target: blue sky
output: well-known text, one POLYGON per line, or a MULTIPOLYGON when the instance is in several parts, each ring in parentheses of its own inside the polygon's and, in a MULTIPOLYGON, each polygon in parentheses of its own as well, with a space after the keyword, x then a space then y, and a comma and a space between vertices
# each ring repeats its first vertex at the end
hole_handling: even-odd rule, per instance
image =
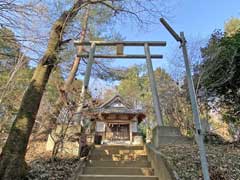
MULTIPOLYGON (((204 39, 208 38, 211 33, 216 29, 223 29, 225 22, 232 17, 240 17, 240 1, 238 0, 182 0, 178 0, 174 7, 168 20, 177 32, 184 31, 187 39, 197 38, 198 39, 204 39)), ((121 34, 128 40, 143 40, 141 41, 150 40, 162 40, 167 41, 167 47, 156 50, 157 49, 152 50, 153 53, 162 53, 165 55, 171 52, 177 45, 173 38, 172 38, 160 23, 155 25, 154 25, 147 31, 142 31, 139 28, 131 26, 125 26, 122 29, 120 24, 117 28, 121 29, 121 34)), ((130 62, 125 60, 125 61, 116 62, 115 65, 121 65, 128 66, 134 64, 134 61, 130 62)), ((132 53, 141 51, 137 50, 130 49, 132 50, 126 51, 132 53)), ((136 60, 137 63, 144 63, 144 60, 136 60)), ((159 64, 159 61, 155 61, 154 65, 155 64, 159 64)), ((156 18, 156 23, 160 22, 156 18)))
MULTIPOLYGON (((187 39, 191 41, 191 39, 207 39, 215 29, 224 29, 224 23, 232 17, 236 17, 240 18, 240 0, 176 0, 176 3, 173 8, 170 15, 168 21, 177 32, 184 31, 187 39)), ((153 63, 155 68, 160 66, 166 69, 168 68, 167 58, 174 50, 178 45, 175 41, 164 28, 160 23, 158 25, 159 19, 156 19, 156 25, 151 26, 147 31, 139 29, 138 27, 131 26, 127 26, 121 27, 121 24, 118 24, 116 28, 121 30, 121 33, 125 39, 129 41, 133 40, 138 41, 151 41, 151 40, 155 41, 162 40, 167 41, 167 47, 161 48, 157 48, 152 49, 152 53, 158 53, 162 54, 166 57, 161 60, 154 60, 153 63)), ((117 60, 111 65, 116 66, 123 66, 128 67, 134 64, 142 64, 146 62, 143 60, 117 60)), ((128 53, 143 53, 143 49, 135 49, 131 49, 125 51, 128 53)), ((101 82, 92 81, 96 88, 105 84, 101 82)))

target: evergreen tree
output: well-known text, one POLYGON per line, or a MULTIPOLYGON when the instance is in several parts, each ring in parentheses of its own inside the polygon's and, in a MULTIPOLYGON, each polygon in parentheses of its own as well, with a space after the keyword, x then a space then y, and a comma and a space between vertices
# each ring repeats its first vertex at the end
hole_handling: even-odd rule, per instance
POLYGON ((239 125, 240 119, 239 120, 240 114, 240 93, 239 89, 240 85, 240 32, 238 31, 233 35, 229 36, 226 34, 215 32, 210 39, 206 47, 202 49, 203 61, 200 67, 200 70, 202 74, 201 85, 204 90, 205 88, 205 93, 207 100, 212 102, 211 105, 221 109, 223 116, 226 121, 234 124, 239 125))

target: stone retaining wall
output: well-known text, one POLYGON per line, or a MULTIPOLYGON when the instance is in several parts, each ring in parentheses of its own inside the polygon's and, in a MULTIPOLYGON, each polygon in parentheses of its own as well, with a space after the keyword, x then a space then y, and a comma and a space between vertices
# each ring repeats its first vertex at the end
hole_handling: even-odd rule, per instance
POLYGON ((178 180, 176 172, 173 171, 165 157, 157 150, 156 150, 152 144, 146 144, 146 146, 145 146, 148 157, 148 159, 151 163, 152 166, 154 170, 154 175, 158 177, 159 179, 160 180, 178 180))

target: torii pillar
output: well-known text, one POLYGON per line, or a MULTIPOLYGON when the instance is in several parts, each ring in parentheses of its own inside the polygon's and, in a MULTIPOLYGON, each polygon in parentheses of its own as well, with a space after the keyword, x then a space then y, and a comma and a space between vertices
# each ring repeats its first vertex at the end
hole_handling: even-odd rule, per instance
POLYGON ((155 113, 157 122, 157 126, 152 130, 152 142, 156 149, 160 147, 160 145, 171 144, 177 144, 192 143, 191 139, 182 136, 179 128, 167 126, 164 126, 164 125, 161 106, 158 94, 155 77, 153 68, 152 63, 150 50, 149 45, 145 42, 144 47, 146 57, 146 61, 150 83, 154 108, 155 113))

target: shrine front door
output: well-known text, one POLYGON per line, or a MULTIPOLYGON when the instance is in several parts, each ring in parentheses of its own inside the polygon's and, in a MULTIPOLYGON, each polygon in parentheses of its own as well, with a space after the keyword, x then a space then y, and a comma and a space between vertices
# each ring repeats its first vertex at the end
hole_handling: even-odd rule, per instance
POLYGON ((109 140, 115 141, 124 140, 130 140, 130 131, 129 124, 112 124, 110 123, 107 125, 106 138, 109 140))

